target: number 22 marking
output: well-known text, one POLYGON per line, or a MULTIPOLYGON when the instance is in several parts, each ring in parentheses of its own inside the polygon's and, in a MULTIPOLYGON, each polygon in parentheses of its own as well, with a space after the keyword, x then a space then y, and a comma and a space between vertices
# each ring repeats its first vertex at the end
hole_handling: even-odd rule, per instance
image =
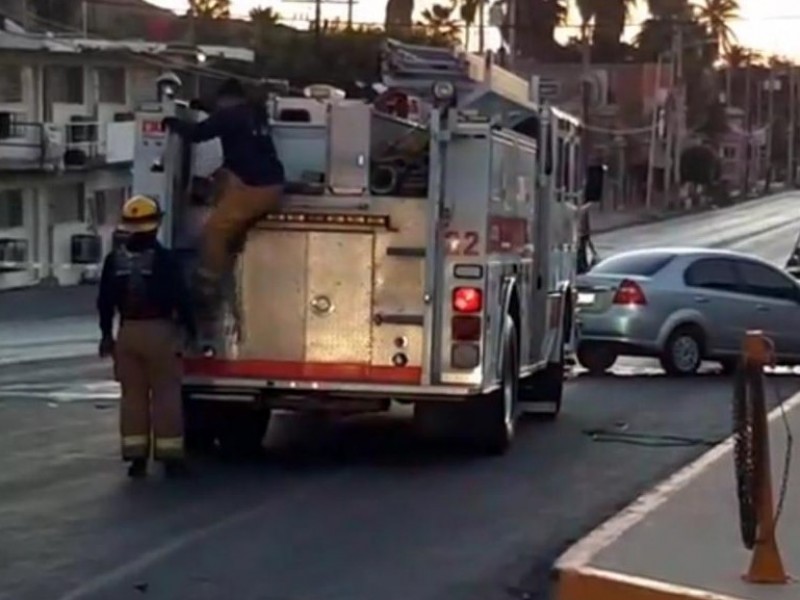
POLYGON ((457 231, 447 231, 444 235, 447 245, 447 253, 451 255, 478 256, 477 246, 479 242, 479 234, 474 231, 459 232, 457 231))

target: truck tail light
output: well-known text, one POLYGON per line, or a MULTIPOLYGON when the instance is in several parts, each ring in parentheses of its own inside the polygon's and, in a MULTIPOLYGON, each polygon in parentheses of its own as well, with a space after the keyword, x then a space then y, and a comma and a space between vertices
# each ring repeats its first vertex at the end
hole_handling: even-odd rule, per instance
POLYGON ((482 319, 477 316, 454 316, 451 320, 451 339, 454 341, 475 341, 480 340, 482 331, 482 319))
POLYGON ((647 300, 645 295, 639 284, 634 281, 626 279, 621 282, 621 283, 614 296, 613 303, 619 305, 647 305, 647 300))
POLYGON ((452 307, 455 312, 459 313, 468 314, 477 313, 481 311, 483 307, 483 303, 482 290, 474 287, 458 287, 453 290, 452 301, 452 307))

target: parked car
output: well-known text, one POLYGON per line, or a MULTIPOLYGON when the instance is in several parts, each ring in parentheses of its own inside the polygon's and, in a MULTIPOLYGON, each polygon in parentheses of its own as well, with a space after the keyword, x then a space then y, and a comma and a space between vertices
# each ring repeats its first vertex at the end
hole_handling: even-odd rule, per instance
POLYGON ((778 360, 783 364, 800 364, 800 282, 770 263, 750 255, 731 251, 693 248, 655 248, 621 253, 605 259, 577 280, 578 361, 592 373, 599 374, 611 368, 620 355, 657 357, 667 374, 684 375, 696 372, 703 360, 719 361, 727 372, 735 368, 745 330, 759 329, 774 340, 778 360))

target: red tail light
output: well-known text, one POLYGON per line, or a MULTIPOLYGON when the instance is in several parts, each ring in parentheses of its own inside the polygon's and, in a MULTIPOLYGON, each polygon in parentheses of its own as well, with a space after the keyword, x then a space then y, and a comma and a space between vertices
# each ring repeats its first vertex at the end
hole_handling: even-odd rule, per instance
POLYGON ((626 280, 628 279, 622 281, 614 297, 613 302, 615 304, 630 305, 643 305, 647 304, 647 299, 641 287, 634 281, 626 280))
POLYGON ((453 290, 452 303, 452 307, 455 312, 462 313, 476 313, 481 311, 483 306, 482 297, 482 289, 471 287, 458 287, 453 290))

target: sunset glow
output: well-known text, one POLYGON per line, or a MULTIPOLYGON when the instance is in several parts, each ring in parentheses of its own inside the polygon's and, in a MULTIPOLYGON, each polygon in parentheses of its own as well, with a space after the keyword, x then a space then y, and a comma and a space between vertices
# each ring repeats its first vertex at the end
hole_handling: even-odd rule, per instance
MULTIPOLYGON (((741 10, 741 18, 731 24, 737 35, 739 43, 767 54, 776 54, 795 57, 800 60, 800 37, 796 34, 800 26, 800 0, 740 0, 741 10)), ((236 16, 245 16, 251 8, 272 6, 287 18, 310 19, 313 14, 313 0, 299 0, 295 2, 284 0, 233 0, 233 11, 236 16)), ((382 23, 386 0, 361 0, 356 3, 354 12, 356 21, 382 23)), ((326 4, 323 9, 324 17, 330 19, 340 18, 344 19, 346 15, 346 7, 343 0, 336 0, 339 4, 326 4)), ((156 4, 176 10, 186 10, 187 4, 186 0, 155 0, 156 4)), ((630 18, 634 23, 646 18, 646 11, 641 9, 630 18)), ((575 25, 578 21, 575 11, 571 11, 569 19, 571 25, 575 25)), ((421 9, 434 3, 433 0, 418 0, 421 9)), ((630 26, 629 35, 635 35, 635 27, 630 26)), ((561 37, 568 37, 572 32, 564 31, 561 37)))

